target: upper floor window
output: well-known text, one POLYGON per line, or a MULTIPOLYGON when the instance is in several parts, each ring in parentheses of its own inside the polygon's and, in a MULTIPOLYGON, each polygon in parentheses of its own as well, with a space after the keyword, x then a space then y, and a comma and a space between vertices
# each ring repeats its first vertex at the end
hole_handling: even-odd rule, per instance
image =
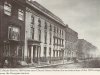
POLYGON ((54 27, 54 34, 56 31, 56 27, 54 27))
POLYGON ((62 47, 63 45, 63 41, 65 40, 62 40, 62 47))
POLYGON ((52 38, 52 33, 50 31, 50 44, 51 46, 52 38))
POLYGON ((42 20, 38 19, 38 26, 41 27, 41 21, 42 20))
POLYGON ((51 58, 51 48, 49 48, 49 55, 51 58))
POLYGON ((40 29, 38 30, 39 36, 39 41, 41 41, 41 30, 40 29))
POLYGON ((57 27, 57 34, 59 30, 57 27))
POLYGON ((57 27, 55 27, 55 33, 57 33, 57 27))
POLYGON ((61 28, 60 30, 60 35, 61 33, 61 28))
POLYGON ((47 22, 45 22, 45 29, 47 29, 47 22))
POLYGON ((19 28, 10 26, 9 28, 8 26, 8 38, 11 40, 18 40, 16 41, 20 40, 20 29, 19 28))
POLYGON ((53 57, 55 57, 55 50, 53 50, 53 57))
POLYGON ((32 14, 31 19, 31 24, 34 25, 34 16, 32 14))
POLYGON ((24 11, 22 9, 18 9, 18 19, 23 21, 24 19, 24 11))
POLYGON ((60 46, 62 42, 61 43, 61 38, 60 41, 60 46))
POLYGON ((31 39, 34 39, 34 29, 35 28, 31 27, 31 39))
POLYGON ((60 39, 58 39, 58 45, 60 45, 60 39))
POLYGON ((52 25, 50 23, 50 31, 52 31, 52 25))
POLYGON ((58 40, 60 39, 57 39, 57 46, 58 44, 58 40))
POLYGON ((54 39, 54 45, 55 43, 55 37, 54 39))
POLYGON ((60 38, 61 36, 61 28, 60 30, 60 38))
POLYGON ((7 2, 5 2, 4 5, 4 13, 7 15, 11 16, 11 8, 12 8, 11 4, 10 4, 7 2))
POLYGON ((63 29, 62 31, 62 37, 63 35, 63 29))
POLYGON ((45 31, 44 39, 45 43, 46 45, 47 43, 47 31, 45 31))

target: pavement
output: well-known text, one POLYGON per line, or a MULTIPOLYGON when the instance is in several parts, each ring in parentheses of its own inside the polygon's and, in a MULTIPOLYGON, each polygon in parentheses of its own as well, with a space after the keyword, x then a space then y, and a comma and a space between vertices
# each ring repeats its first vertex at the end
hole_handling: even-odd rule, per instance
POLYGON ((75 62, 71 61, 63 60, 65 61, 61 60, 58 60, 60 61, 54 61, 50 63, 42 62, 38 63, 34 63, 28 64, 23 66, 23 68, 46 68, 54 66, 62 65, 67 64, 71 64, 75 62))

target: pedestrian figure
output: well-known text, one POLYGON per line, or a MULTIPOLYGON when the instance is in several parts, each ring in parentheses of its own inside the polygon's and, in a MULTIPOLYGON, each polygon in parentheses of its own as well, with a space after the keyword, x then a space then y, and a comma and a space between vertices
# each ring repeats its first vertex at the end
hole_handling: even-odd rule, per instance
POLYGON ((4 68, 9 67, 9 63, 7 59, 4 61, 4 67, 3 65, 4 68))

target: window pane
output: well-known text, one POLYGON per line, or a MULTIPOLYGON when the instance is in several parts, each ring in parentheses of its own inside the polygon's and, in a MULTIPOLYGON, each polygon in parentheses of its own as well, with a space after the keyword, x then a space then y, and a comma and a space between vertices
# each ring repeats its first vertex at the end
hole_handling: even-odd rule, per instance
POLYGON ((38 22, 38 26, 42 27, 41 26, 41 20, 39 18, 38 22))
POLYGON ((34 39, 34 28, 31 28, 31 39, 34 39))
POLYGON ((9 39, 12 40, 20 40, 20 32, 19 28, 15 27, 9 27, 8 31, 9 29, 8 34, 9 32, 8 36, 9 34, 9 39))
POLYGON ((31 19, 31 24, 34 24, 34 16, 32 14, 31 19))
POLYGON ((11 14, 11 4, 10 4, 6 2, 4 4, 4 12, 5 14, 10 16, 11 14))
POLYGON ((20 20, 24 20, 24 11, 22 9, 18 9, 18 19, 20 20))

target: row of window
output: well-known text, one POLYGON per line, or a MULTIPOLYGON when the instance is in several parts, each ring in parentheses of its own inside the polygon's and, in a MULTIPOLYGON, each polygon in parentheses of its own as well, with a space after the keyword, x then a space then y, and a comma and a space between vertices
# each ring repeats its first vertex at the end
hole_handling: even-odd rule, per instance
POLYGON ((62 57, 63 56, 63 52, 62 51, 54 50, 53 51, 53 56, 56 57, 62 57))
MULTIPOLYGON (((31 32, 33 37, 31 38, 34 39, 34 24, 35 26, 34 22, 35 20, 33 14, 31 17, 31 21, 32 27, 30 28, 32 28, 31 32)), ((47 22, 45 22, 45 26, 44 29, 45 27, 44 34, 44 43, 47 44, 47 22)), ((38 31, 39 37, 39 41, 41 41, 41 31, 40 26, 41 28, 41 21, 39 17, 38 22, 38 27, 39 25, 38 31)), ((52 26, 50 24, 50 32, 52 30, 52 26)), ((51 43, 51 33, 50 35, 50 45, 51 43)))
MULTIPOLYGON (((10 3, 6 2, 4 4, 4 13, 7 15, 11 16, 11 11, 12 7, 10 3)), ((16 33, 12 31, 11 36, 9 33, 9 37, 10 39, 14 39, 18 40, 20 35, 19 32, 16 32, 16 33), (13 34, 12 35, 12 33, 13 33, 13 34), (16 36, 17 36, 17 37, 16 38, 16 36)), ((22 9, 18 9, 18 19, 20 20, 24 20, 24 11, 22 9)), ((31 16, 31 25, 32 23, 31 31, 32 39, 34 39, 34 16, 31 16)), ((41 41, 41 28, 40 30, 41 25, 41 21, 42 20, 38 19, 38 23, 39 29, 38 28, 39 37, 39 41, 41 41)), ((45 28, 44 26, 45 30, 45 36, 44 34, 45 39, 45 43, 47 43, 47 30, 46 32, 47 28, 47 22, 45 22, 45 28)), ((51 36, 52 36, 50 32, 50 44, 51 44, 52 37, 51 36)), ((52 31, 52 25, 50 23, 50 31, 52 31)), ((63 33, 60 29, 60 34, 64 35, 63 34, 63 33)), ((54 30, 55 32, 55 27, 54 30)), ((58 33, 58 28, 57 31, 58 33)), ((14 29, 14 28, 13 27, 13 29, 14 29)), ((10 30, 9 31, 10 33, 10 30)))
POLYGON ((60 34, 58 35, 63 36, 63 30, 62 30, 59 28, 55 26, 54 29, 54 33, 56 34, 60 34))
MULTIPOLYGON (((56 57, 62 57, 63 55, 62 56, 63 52, 59 50, 60 51, 56 50, 53 50, 53 56, 56 57)), ((47 55, 47 47, 44 47, 44 57, 48 56, 47 55)), ((49 48, 49 55, 51 58, 51 48, 49 48)))
MULTIPOLYGON (((41 41, 41 31, 40 26, 41 28, 41 21, 39 17, 38 22, 38 32, 39 36, 38 34, 39 38, 39 41, 41 41)), ((34 30, 35 20, 33 15, 32 14, 31 19, 32 28, 32 32, 33 38, 31 39, 34 39, 34 30)), ((45 28, 44 33, 44 43, 47 44, 47 22, 45 22, 45 25, 44 30, 45 28)), ((50 31, 51 29, 51 24, 50 26, 50 31)))
MULTIPOLYGON (((12 5, 10 3, 6 2, 4 4, 4 13, 9 16, 11 16, 12 10, 12 5)), ((24 19, 24 11, 22 9, 18 9, 18 19, 23 21, 24 19)))
MULTIPOLYGON (((44 57, 48 56, 47 55, 47 47, 44 47, 44 57)), ((49 48, 49 55, 51 58, 51 48, 49 48)))
MULTIPOLYGON (((10 3, 6 2, 4 4, 4 13, 7 15, 11 16, 12 5, 10 3)), ((20 20, 24 20, 24 11, 22 9, 18 9, 18 19, 20 20)), ((31 17, 31 24, 34 25, 35 20, 33 14, 31 17)), ((38 26, 42 27, 41 26, 41 21, 42 20, 38 19, 38 26)), ((45 22, 45 29, 47 29, 47 22, 45 22)), ((50 24, 50 30, 52 30, 52 26, 50 24)))
MULTIPOLYGON (((47 44, 47 22, 45 22, 45 26, 44 29, 45 27, 44 34, 44 43, 47 44)), ((34 24, 35 26, 34 22, 35 20, 33 14, 31 17, 32 30, 32 34, 34 37, 34 24)), ((38 21, 39 31, 39 40, 41 40, 41 31, 40 29, 41 25, 41 21, 39 17, 38 21)), ((52 31, 51 33, 52 29, 52 25, 50 23, 50 35, 49 33, 50 37, 50 44, 51 46, 52 38, 52 31)), ((63 30, 60 29, 60 33, 63 37, 63 30)), ((55 31, 55 28, 54 29, 55 31)), ((33 39, 34 39, 34 38, 33 37, 33 39)))
MULTIPOLYGON (((32 14, 31 19, 31 23, 34 27, 35 23, 35 18, 32 14)), ((41 19, 39 17, 38 22, 38 26, 41 27, 41 19)), ((44 29, 47 29, 47 22, 45 22, 45 25, 44 29)), ((52 31, 52 25, 50 23, 50 31, 52 31)))
MULTIPOLYGON (((35 40, 34 39, 34 27, 31 27, 31 39, 35 40)), ((38 40, 41 41, 41 29, 39 27, 38 32, 38 40)))
MULTIPOLYGON (((10 16, 11 16, 11 11, 12 7, 10 3, 6 2, 4 4, 4 13, 10 16)), ((24 11, 22 9, 18 9, 18 19, 20 20, 24 20, 24 11)), ((56 27, 54 27, 54 32, 56 33, 60 33, 58 34, 63 35, 63 30, 60 29, 56 27)), ((34 23, 35 19, 34 21, 34 16, 31 16, 31 24, 34 25, 34 23)), ((38 22, 38 25, 41 26, 41 20, 39 18, 38 22)), ((45 29, 47 29, 47 22, 45 22, 45 29)), ((52 25, 50 25, 50 31, 52 31, 52 25)))
POLYGON ((56 45, 63 46, 64 44, 64 40, 63 39, 55 38, 54 36, 54 45, 56 45))

